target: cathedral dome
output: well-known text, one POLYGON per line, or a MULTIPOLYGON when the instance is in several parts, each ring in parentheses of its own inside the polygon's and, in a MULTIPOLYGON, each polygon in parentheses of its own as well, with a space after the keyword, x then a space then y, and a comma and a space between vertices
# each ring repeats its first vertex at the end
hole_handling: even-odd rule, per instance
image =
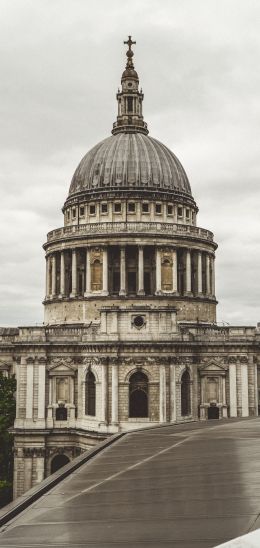
POLYGON ((69 191, 69 195, 88 190, 130 188, 142 189, 146 188, 188 194, 191 198, 191 188, 185 171, 177 157, 161 142, 142 133, 126 133, 120 132, 102 141, 92 148, 82 159, 74 174, 69 191))

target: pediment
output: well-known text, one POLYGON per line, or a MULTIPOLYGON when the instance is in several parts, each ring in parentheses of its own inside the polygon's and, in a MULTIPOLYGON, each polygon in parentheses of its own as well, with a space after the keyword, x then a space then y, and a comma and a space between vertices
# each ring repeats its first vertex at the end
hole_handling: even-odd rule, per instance
POLYGON ((55 359, 49 364, 48 368, 49 372, 56 373, 60 372, 69 373, 75 373, 77 370, 77 366, 71 362, 73 361, 69 359, 64 359, 60 358, 62 359, 55 359))
POLYGON ((6 370, 5 371, 10 369, 12 364, 9 362, 5 362, 1 361, 0 364, 0 371, 6 370))
POLYGON ((213 360, 208 363, 200 367, 199 368, 201 374, 205 374, 210 372, 221 373, 225 373, 226 371, 226 369, 224 365, 222 365, 216 361, 214 360, 213 360))

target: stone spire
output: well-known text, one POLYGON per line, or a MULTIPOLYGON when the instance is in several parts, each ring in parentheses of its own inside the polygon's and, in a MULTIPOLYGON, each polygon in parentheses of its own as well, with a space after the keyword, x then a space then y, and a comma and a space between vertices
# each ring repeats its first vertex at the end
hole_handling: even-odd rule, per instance
POLYGON ((137 43, 132 40, 131 36, 129 36, 127 41, 124 41, 124 44, 128 45, 128 49, 126 53, 127 59, 126 67, 121 77, 122 91, 118 90, 117 96, 118 106, 118 113, 117 120, 113 125, 112 135, 122 132, 133 133, 139 132, 140 133, 148 134, 147 124, 144 122, 142 112, 142 103, 144 96, 142 92, 142 88, 139 92, 139 80, 138 75, 134 68, 133 59, 134 53, 131 46, 137 43))

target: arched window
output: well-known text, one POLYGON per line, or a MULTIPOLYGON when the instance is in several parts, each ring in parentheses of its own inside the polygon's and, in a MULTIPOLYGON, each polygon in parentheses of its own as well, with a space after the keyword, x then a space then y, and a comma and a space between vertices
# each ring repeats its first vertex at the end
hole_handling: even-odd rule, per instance
POLYGON ((85 391, 85 413, 86 415, 95 416, 96 414, 96 385, 95 378, 94 374, 90 371, 89 371, 86 376, 85 391))
POLYGON ((103 285, 102 278, 102 265, 99 259, 95 259, 92 265, 91 266, 91 289, 95 291, 98 290, 102 290, 103 285))
POLYGON ((191 411, 191 407, 190 388, 190 375, 188 371, 189 370, 185 370, 181 378, 181 415, 183 416, 190 415, 191 411))
POLYGON ((165 258, 163 261, 161 269, 162 275, 162 289, 166 291, 171 291, 173 287, 173 277, 172 264, 169 259, 165 258))
POLYGON ((129 382, 129 418, 136 418, 138 417, 143 418, 148 417, 148 379, 146 375, 141 371, 137 371, 131 375, 129 382))
POLYGON ((58 470, 70 462, 70 460, 67 455, 61 454, 59 455, 54 456, 51 462, 51 474, 55 473, 58 470))

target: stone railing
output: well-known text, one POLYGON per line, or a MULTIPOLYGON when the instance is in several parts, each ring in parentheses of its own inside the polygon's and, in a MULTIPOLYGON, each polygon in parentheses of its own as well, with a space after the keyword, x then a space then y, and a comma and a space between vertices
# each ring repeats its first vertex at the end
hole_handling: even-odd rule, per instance
POLYGON ((99 235, 128 234, 152 234, 158 236, 162 235, 181 236, 213 242, 213 233, 205 229, 189 225, 185 225, 174 223, 144 222, 104 222, 102 223, 91 223, 87 224, 66 226, 49 232, 47 236, 47 242, 67 238, 73 238, 79 236, 99 235))

